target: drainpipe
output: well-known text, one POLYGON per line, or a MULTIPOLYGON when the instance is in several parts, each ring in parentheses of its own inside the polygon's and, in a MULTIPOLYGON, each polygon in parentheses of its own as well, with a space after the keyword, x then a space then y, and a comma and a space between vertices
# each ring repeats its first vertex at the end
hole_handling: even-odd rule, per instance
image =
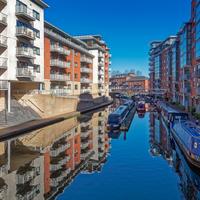
POLYGON ((11 83, 12 82, 8 81, 8 95, 7 99, 8 97, 7 102, 7 108, 9 114, 11 111, 11 83))
POLYGON ((74 49, 72 49, 72 93, 74 97, 74 88, 75 90, 74 85, 75 87, 74 80, 74 55, 75 57, 74 49))

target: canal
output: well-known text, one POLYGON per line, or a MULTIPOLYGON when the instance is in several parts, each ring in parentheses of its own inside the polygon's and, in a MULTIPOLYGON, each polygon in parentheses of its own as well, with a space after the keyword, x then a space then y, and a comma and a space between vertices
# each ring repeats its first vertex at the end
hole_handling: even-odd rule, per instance
POLYGON ((62 200, 66 199, 77 200, 92 200, 113 199, 117 200, 128 199, 140 199, 145 200, 154 199, 165 200, 177 199, 196 200, 200 199, 200 180, 199 171, 189 166, 170 134, 170 133, 158 113, 146 113, 144 117, 140 117, 136 114, 127 133, 108 133, 106 129, 106 122, 111 108, 106 108, 94 113, 90 113, 78 118, 74 118, 30 133, 18 138, 14 138, 0 143, 0 199, 42 199, 55 199, 62 200))

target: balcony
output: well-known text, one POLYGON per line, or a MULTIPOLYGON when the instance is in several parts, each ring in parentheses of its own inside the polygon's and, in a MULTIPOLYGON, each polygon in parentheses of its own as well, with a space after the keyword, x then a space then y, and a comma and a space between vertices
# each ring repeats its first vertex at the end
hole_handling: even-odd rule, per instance
POLYGON ((0 69, 7 69, 8 65, 8 64, 7 60, 9 59, 1 57, 0 58, 0 69))
POLYGON ((99 63, 99 67, 103 67, 104 66, 104 62, 100 61, 99 63))
POLYGON ((0 35, 0 48, 5 49, 3 48, 7 48, 7 37, 2 35, 0 35))
POLYGON ((196 89, 196 93, 199 97, 200 95, 200 87, 199 85, 196 89))
POLYGON ((63 82, 68 81, 70 80, 70 76, 62 74, 50 74, 50 77, 51 81, 65 81, 63 82))
POLYGON ((2 27, 6 27, 7 25, 7 15, 4 14, 0 12, 0 26, 2 27))
POLYGON ((34 59, 35 58, 34 53, 32 48, 28 47, 17 47, 17 52, 16 56, 19 58, 23 58, 34 59))
POLYGON ((65 49, 65 48, 58 45, 51 45, 51 52, 55 52, 66 56, 69 56, 71 52, 70 51, 70 50, 65 49))
POLYGON ((91 82, 93 81, 88 78, 81 78, 81 83, 89 83, 87 84, 91 83, 93 83, 91 82))
POLYGON ((35 36, 33 30, 30 29, 26 27, 22 26, 21 27, 17 27, 16 30, 16 36, 18 37, 22 37, 26 39, 34 40, 35 38, 35 36))
POLYGON ((185 87, 183 90, 184 93, 189 94, 191 91, 190 87, 185 87))
POLYGON ((197 69, 196 72, 196 77, 199 78, 200 78, 200 69, 197 69))
POLYGON ((84 73, 92 73, 92 69, 85 67, 81 67, 81 72, 84 73))
POLYGON ((50 65, 56 67, 65 68, 69 68, 71 64, 72 63, 64 61, 57 59, 53 59, 50 61, 50 65))
POLYGON ((28 78, 33 80, 35 76, 33 70, 33 68, 25 67, 27 68, 23 67, 19 67, 18 69, 17 67, 16 77, 19 78, 28 78))
POLYGON ((89 88, 87 89, 81 89, 81 94, 90 93, 91 93, 91 89, 89 88))
POLYGON ((50 151, 50 156, 55 157, 56 157, 61 153, 65 151, 71 147, 71 144, 69 143, 66 144, 61 146, 56 149, 50 151))
POLYGON ((86 56, 82 56, 80 60, 82 63, 86 63, 91 64, 93 63, 93 59, 85 57, 86 56))
POLYGON ((22 5, 18 5, 17 7, 16 5, 16 16, 24 19, 30 21, 35 21, 35 18, 33 16, 33 10, 26 7, 27 6, 22 5))
POLYGON ((81 142, 81 147, 82 149, 86 149, 89 145, 89 140, 84 141, 86 142, 81 142))
POLYGON ((4 80, 0 80, 0 90, 8 90, 8 81, 4 80))
POLYGON ((99 58, 104 58, 104 54, 101 52, 98 54, 99 58))

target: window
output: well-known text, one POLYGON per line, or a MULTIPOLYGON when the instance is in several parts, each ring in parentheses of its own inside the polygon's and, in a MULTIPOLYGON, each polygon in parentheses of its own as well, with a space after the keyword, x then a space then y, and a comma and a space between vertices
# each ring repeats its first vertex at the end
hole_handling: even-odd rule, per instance
POLYGON ((78 90, 78 85, 75 85, 75 90, 78 90))
POLYGON ((35 65, 34 71, 37 73, 40 73, 40 65, 35 65))
POLYGON ((33 50, 34 54, 35 55, 40 55, 40 48, 36 47, 35 46, 33 50))
POLYGON ((78 67, 78 63, 76 61, 75 63, 75 67, 78 67))
POLYGON ((40 15, 37 11, 33 10, 33 17, 38 20, 40 20, 40 15))
POLYGON ((75 51, 75 56, 78 56, 78 52, 75 51))
POLYGON ((38 30, 34 30, 34 33, 37 38, 40 38, 40 31, 38 30))
POLYGON ((78 78, 78 74, 76 72, 74 76, 75 78, 76 80, 78 78))

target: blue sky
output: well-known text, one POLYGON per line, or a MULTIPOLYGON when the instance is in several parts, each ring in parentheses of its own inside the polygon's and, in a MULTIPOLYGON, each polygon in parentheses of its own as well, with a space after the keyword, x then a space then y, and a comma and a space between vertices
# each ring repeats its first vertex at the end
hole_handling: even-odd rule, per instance
POLYGON ((46 20, 61 28, 68 33, 73 35, 88 34, 101 34, 110 47, 112 54, 112 70, 117 70, 124 71, 125 69, 129 70, 133 68, 142 71, 143 74, 148 75, 148 53, 150 41, 155 40, 164 39, 169 35, 175 35, 183 23, 189 19, 190 13, 190 0, 112 0, 63 0, 44 0, 51 6, 46 11, 46 20))

